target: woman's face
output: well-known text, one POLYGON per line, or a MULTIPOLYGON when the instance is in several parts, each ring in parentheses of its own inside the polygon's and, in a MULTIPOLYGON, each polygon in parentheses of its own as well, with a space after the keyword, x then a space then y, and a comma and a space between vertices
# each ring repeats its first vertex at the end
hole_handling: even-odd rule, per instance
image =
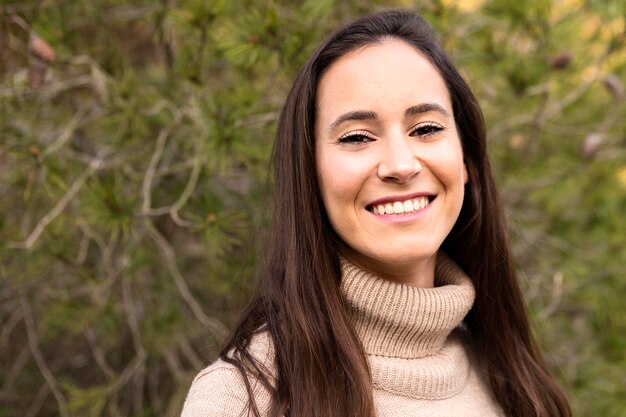
POLYGON ((395 38, 357 50, 344 56, 330 66, 321 79, 318 88, 316 126, 316 161, 321 193, 331 224, 345 244, 342 254, 358 265, 386 278, 419 286, 432 286, 436 253, 458 218, 463 201, 467 173, 448 91, 443 79, 425 57, 408 44, 395 38))

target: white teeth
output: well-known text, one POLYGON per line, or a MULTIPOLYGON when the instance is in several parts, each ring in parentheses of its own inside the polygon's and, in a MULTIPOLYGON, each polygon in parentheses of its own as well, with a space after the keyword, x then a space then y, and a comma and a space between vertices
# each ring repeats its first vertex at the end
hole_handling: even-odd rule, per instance
POLYGON ((387 215, 391 214, 395 214, 410 213, 414 211, 420 210, 427 206, 429 203, 428 197, 424 196, 410 200, 402 202, 397 201, 393 203, 380 204, 372 207, 373 214, 387 215))
POLYGON ((428 199, 425 197, 420 197, 414 200, 413 199, 414 209, 418 210, 424 208, 428 203, 428 199))

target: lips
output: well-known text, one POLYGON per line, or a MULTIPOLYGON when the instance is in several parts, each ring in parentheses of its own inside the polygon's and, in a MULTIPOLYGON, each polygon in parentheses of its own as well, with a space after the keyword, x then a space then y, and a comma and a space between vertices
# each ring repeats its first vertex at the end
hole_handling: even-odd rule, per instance
POLYGON ((391 199, 379 200, 367 206, 367 210, 378 215, 398 215, 412 213, 424 209, 436 197, 429 195, 422 195, 410 198, 402 197, 395 199, 391 199))

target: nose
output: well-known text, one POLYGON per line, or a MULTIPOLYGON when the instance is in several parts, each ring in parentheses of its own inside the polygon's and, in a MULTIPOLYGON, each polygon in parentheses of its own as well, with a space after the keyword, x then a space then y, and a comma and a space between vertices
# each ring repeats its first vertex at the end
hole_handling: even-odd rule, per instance
POLYGON ((381 158, 378 167, 378 176, 381 180, 400 183, 404 183, 410 180, 422 170, 422 165, 419 160, 411 143, 414 138, 406 137, 402 135, 396 135, 385 141, 384 149, 381 150, 381 158))

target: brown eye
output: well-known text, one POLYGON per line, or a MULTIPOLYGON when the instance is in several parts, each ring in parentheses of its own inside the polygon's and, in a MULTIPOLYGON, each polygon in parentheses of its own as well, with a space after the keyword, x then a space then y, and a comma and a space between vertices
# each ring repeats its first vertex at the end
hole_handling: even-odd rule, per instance
POLYGON ((369 142, 373 139, 363 132, 355 132, 351 133, 341 136, 338 140, 338 142, 344 144, 359 144, 369 142))
POLYGON ((443 126, 433 123, 426 123, 417 126, 411 133, 412 136, 427 136, 432 135, 438 132, 443 130, 443 126))

